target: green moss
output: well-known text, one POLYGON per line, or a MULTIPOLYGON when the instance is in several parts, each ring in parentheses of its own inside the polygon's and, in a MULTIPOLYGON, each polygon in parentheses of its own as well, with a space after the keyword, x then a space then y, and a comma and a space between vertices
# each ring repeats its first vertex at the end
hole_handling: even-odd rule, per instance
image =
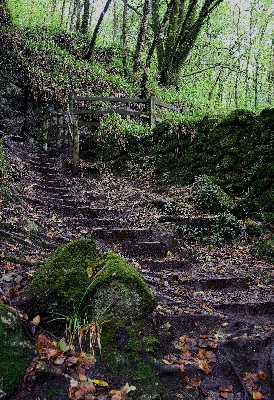
POLYGON ((105 309, 105 314, 112 317, 117 315, 121 319, 136 318, 140 318, 153 311, 157 303, 155 298, 137 270, 118 255, 112 252, 104 254, 98 263, 97 268, 101 267, 101 270, 94 278, 91 289, 91 298, 96 316, 105 309))
POLYGON ((114 384, 118 384, 122 381, 127 381, 137 386, 138 399, 142 391, 148 395, 154 393, 158 390, 158 396, 161 389, 161 383, 154 368, 155 360, 150 355, 161 357, 160 344, 158 340, 150 331, 153 329, 151 324, 146 319, 129 326, 121 326, 114 322, 103 325, 101 338, 103 351, 101 356, 98 354, 98 362, 106 374, 111 374, 110 379, 114 380, 114 384), (125 339, 121 344, 121 333, 125 339), (148 333, 144 337, 143 333, 148 333), (119 336, 117 333, 120 331, 119 336))
POLYGON ((96 246, 94 241, 90 239, 81 239, 60 246, 44 264, 44 265, 39 268, 33 280, 29 286, 27 292, 33 294, 40 296, 53 293, 66 303, 73 304, 78 303, 89 283, 87 268, 95 266, 95 261, 98 256, 96 252, 96 246))
POLYGON ((9 395, 16 389, 18 384, 23 376, 25 370, 34 355, 34 351, 24 335, 19 319, 15 311, 8 307, 0 303, 0 346, 1 350, 0 369, 0 389, 9 395))
POLYGON ((96 252, 95 241, 88 239, 80 239, 60 246, 37 272, 28 289, 28 293, 37 295, 38 300, 36 305, 42 309, 35 311, 41 313, 46 311, 69 315, 87 312, 90 319, 102 319, 117 318, 121 320, 128 320, 141 318, 151 312, 156 306, 156 299, 136 269, 115 253, 105 253, 100 257, 96 252))

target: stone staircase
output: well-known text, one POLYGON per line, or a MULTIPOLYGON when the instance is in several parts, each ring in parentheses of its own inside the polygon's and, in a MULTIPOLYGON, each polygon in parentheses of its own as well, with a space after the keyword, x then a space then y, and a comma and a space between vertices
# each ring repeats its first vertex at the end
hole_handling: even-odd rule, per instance
MULTIPOLYGON (((78 238, 94 238, 100 251, 114 250, 130 261, 139 271, 158 299, 159 305, 155 315, 155 321, 161 329, 168 331, 169 349, 173 349, 174 356, 168 358, 166 369, 161 372, 166 385, 170 379, 179 394, 187 389, 184 399, 252 399, 252 391, 263 392, 266 399, 274 399, 272 366, 265 354, 270 354, 274 345, 273 332, 274 322, 273 273, 270 266, 263 265, 260 272, 257 263, 249 257, 245 264, 236 265, 228 259, 227 268, 218 268, 218 257, 207 263, 212 257, 204 252, 195 256, 196 247, 185 243, 183 237, 163 234, 160 222, 156 227, 151 223, 146 221, 145 203, 127 202, 126 206, 121 207, 113 202, 109 202, 105 193, 98 193, 97 188, 100 183, 100 176, 86 178, 68 176, 63 171, 61 158, 41 151, 29 155, 25 160, 25 165, 28 171, 28 178, 23 193, 24 220, 29 218, 36 227, 28 228, 20 223, 17 210, 13 211, 16 222, 11 236, 9 224, 1 224, 1 240, 2 246, 9 236, 11 249, 6 249, 6 254, 14 255, 13 243, 17 242, 17 253, 24 254, 24 259, 31 263, 31 254, 35 253, 36 257, 34 261, 42 261, 48 257, 54 249, 62 243, 78 238), (215 354, 217 360, 210 374, 205 373, 198 364, 185 362, 174 344, 179 343, 183 334, 196 342, 191 350, 197 355, 200 349, 211 349, 215 354), (243 377, 244 372, 257 373, 264 372, 268 378, 254 382, 251 392, 243 377), (219 374, 234 386, 231 392, 226 392, 228 397, 223 397, 217 382, 219 374), (250 348, 253 349, 249 369, 243 360, 250 348), (257 273, 267 278, 262 285, 257 273), (195 379, 201 382, 195 386, 195 379)), ((193 219, 188 217, 189 224, 193 224, 193 219)), ((11 220, 13 214, 9 209, 11 220)))

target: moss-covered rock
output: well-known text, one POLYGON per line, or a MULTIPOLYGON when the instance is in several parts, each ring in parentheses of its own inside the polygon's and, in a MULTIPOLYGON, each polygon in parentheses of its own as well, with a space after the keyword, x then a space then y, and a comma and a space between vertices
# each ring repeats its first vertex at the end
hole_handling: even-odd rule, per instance
POLYGON ((112 252, 108 252, 103 255, 97 264, 97 270, 99 269, 92 282, 90 296, 94 315, 104 315, 111 318, 117 318, 120 320, 129 320, 142 318, 153 311, 157 304, 156 299, 146 284, 137 270, 118 255, 112 252))
POLYGON ((81 239, 60 246, 44 264, 38 269, 34 278, 28 288, 27 292, 41 298, 48 299, 48 311, 55 311, 54 305, 57 300, 59 309, 74 307, 73 305, 79 303, 89 283, 89 278, 95 270, 98 255, 96 251, 96 245, 94 241, 90 239, 81 239))
POLYGON ((28 289, 28 293, 35 295, 37 299, 36 304, 40 309, 35 310, 42 315, 46 313, 60 313, 64 315, 71 315, 76 312, 80 314, 86 313, 89 319, 108 318, 123 320, 134 320, 145 316, 156 307, 156 299, 136 269, 115 253, 106 253, 101 256, 97 255, 95 243, 92 239, 80 239, 59 247, 38 271, 28 289))
POLYGON ((13 309, 2 304, 0 304, 0 346, 1 350, 0 367, 0 398, 5 398, 4 392, 8 398, 16 389, 23 375, 25 370, 29 364, 35 353, 29 342, 27 340, 23 332, 19 317, 13 309))

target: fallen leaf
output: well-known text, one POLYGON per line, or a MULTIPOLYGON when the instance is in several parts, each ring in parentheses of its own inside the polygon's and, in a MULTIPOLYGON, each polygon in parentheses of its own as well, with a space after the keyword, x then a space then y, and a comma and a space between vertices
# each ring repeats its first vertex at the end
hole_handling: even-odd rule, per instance
POLYGON ((166 365, 170 365, 172 364, 168 361, 164 359, 162 360, 166 365))
POLYGON ((37 316, 33 318, 32 323, 33 324, 36 326, 40 323, 41 319, 40 315, 37 315, 37 316))
POLYGON ((129 386, 129 385, 127 382, 120 390, 120 392, 124 395, 125 393, 125 395, 129 393, 131 391, 135 391, 136 389, 136 387, 134 386, 129 386))
POLYGON ((206 375, 209 375, 211 372, 211 370, 207 362, 203 360, 199 360, 198 362, 198 366, 200 370, 201 369, 206 375))
POLYGON ((102 387, 107 386, 109 386, 107 382, 100 380, 94 379, 90 381, 99 386, 104 386, 102 387))
POLYGON ((1 277, 2 280, 8 282, 12 281, 15 274, 13 272, 8 274, 3 274, 1 277))
POLYGON ((122 393, 120 391, 112 390, 110 392, 111 396, 112 394, 111 400, 122 400, 122 393))
POLYGON ((263 380, 267 378, 268 375, 265 373, 261 371, 258 373, 258 378, 259 380, 263 380))
POLYGON ((87 381, 87 379, 86 375, 82 374, 79 374, 79 380, 82 381, 87 381))
POLYGON ((226 398, 228 398, 231 392, 232 394, 233 390, 233 385, 228 385, 228 387, 227 388, 219 387, 218 391, 221 397, 226 398))
POLYGON ((254 400, 258 400, 263 399, 263 397, 262 393, 257 391, 253 391, 253 398, 254 400))
POLYGON ((65 359, 64 357, 58 357, 54 362, 54 364, 58 365, 62 365, 64 363, 65 359))
POLYGON ((70 356, 72 357, 68 357, 66 361, 67 361, 67 362, 70 366, 74 364, 78 364, 76 363, 80 360, 79 359, 78 357, 70 356))
POLYGON ((49 357, 55 360, 59 357, 57 356, 60 356, 60 351, 56 349, 50 349, 48 355, 49 353, 49 357))

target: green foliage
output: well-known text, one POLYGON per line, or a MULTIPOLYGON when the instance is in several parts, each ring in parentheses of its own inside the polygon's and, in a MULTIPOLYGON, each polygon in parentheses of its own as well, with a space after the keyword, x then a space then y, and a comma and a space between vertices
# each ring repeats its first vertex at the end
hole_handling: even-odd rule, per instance
POLYGON ((191 193, 195 206, 205 212, 215 213, 226 212, 232 209, 234 205, 234 202, 232 198, 224 192, 224 190, 213 181, 212 177, 203 175, 197 177, 192 187, 191 193))
POLYGON ((254 245, 251 249, 251 254, 255 256, 256 258, 264 260, 271 263, 274 263, 274 234, 266 239, 260 241, 254 245))
POLYGON ((132 120, 127 120, 118 114, 114 113, 114 114, 107 116, 105 119, 101 121, 98 131, 98 137, 104 138, 113 137, 117 139, 119 146, 123 147, 125 143, 124 141, 130 136, 140 136, 145 135, 150 133, 150 127, 146 124, 143 125, 132 120))
POLYGON ((245 240, 245 225, 233 215, 228 213, 223 213, 209 218, 209 226, 201 226, 194 228, 187 225, 181 225, 177 228, 183 235, 190 239, 203 244, 220 245, 226 242, 231 242, 239 237, 245 240))
POLYGON ((17 387, 18 384, 23 377, 24 372, 34 355, 34 351, 24 335, 20 321, 15 311, 6 305, 0 304, 0 345, 1 349, 0 372, 0 394, 2 390, 10 397, 12 393, 17 387))
POLYGON ((9 170, 9 164, 7 159, 3 151, 2 143, 4 142, 0 141, 0 180, 4 178, 7 174, 9 170))

